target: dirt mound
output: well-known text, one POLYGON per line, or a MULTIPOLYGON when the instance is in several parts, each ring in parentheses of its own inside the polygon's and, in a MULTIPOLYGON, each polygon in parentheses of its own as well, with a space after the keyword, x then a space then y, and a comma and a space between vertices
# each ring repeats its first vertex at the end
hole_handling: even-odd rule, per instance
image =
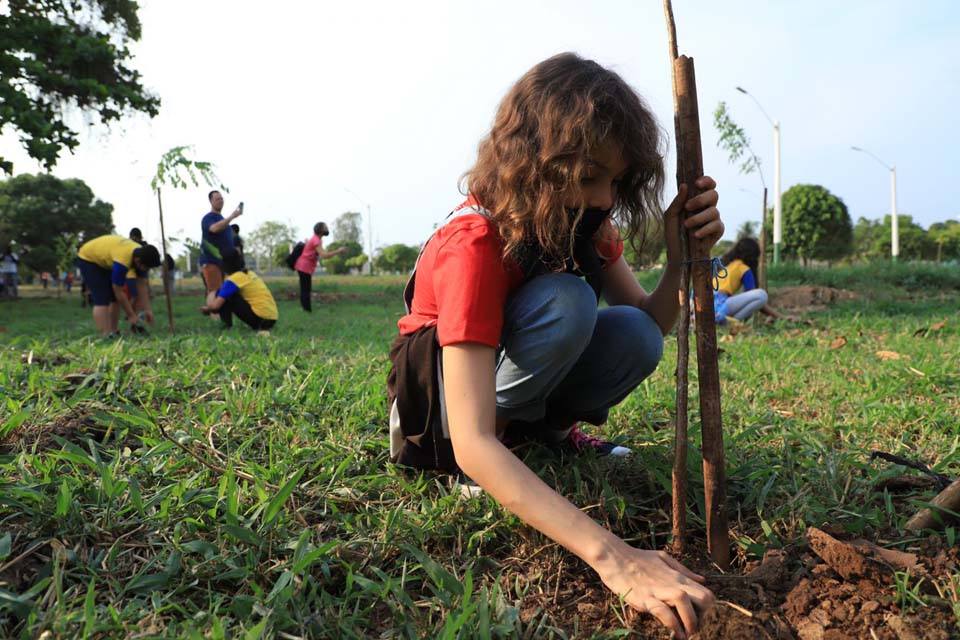
MULTIPOLYGON (((809 529, 806 544, 768 551, 762 561, 749 563, 738 573, 715 575, 708 560, 687 559, 688 566, 708 576, 707 584, 717 597, 717 604, 702 616, 698 640, 947 640, 960 637, 960 627, 951 606, 950 577, 960 569, 960 550, 933 536, 904 552, 881 547, 864 540, 844 539, 844 534, 809 529), (912 591, 926 598, 924 606, 903 594, 912 591), (947 597, 938 595, 937 584, 947 597)), ((549 561, 533 570, 534 575, 547 577, 522 600, 520 616, 527 623, 548 615, 559 627, 576 631, 577 637, 616 632, 626 625, 642 638, 666 639, 670 635, 654 618, 627 610, 584 567, 569 563, 551 567, 549 561)), ((517 576, 503 577, 504 588, 515 587, 517 576)))
POLYGON ((792 287, 786 287, 779 289, 771 295, 771 305, 779 309, 798 311, 821 310, 830 304, 841 301, 854 300, 860 297, 855 293, 850 291, 821 286, 803 285, 792 287))

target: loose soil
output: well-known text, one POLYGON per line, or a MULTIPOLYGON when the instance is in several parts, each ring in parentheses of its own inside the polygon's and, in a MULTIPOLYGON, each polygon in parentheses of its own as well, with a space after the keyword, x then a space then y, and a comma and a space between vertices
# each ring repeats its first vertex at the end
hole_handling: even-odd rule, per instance
POLYGON ((781 288, 772 293, 770 303, 774 308, 791 312, 802 312, 822 310, 831 304, 838 302, 858 299, 858 295, 851 291, 822 286, 802 285, 804 286, 787 287, 781 288))
MULTIPOLYGON (((701 569, 719 602, 702 616, 698 640, 870 640, 948 640, 960 637, 960 627, 950 603, 955 596, 939 599, 933 583, 945 584, 960 568, 960 551, 933 536, 906 553, 879 547, 866 541, 846 539, 841 533, 809 529, 805 544, 767 552, 762 561, 749 563, 738 572, 718 576, 706 559, 687 559, 688 566, 701 569), (920 584, 921 593, 933 602, 924 607, 903 607, 894 584, 894 573, 910 570, 910 588, 920 584)), ((625 623, 642 637, 667 640, 670 636, 652 616, 639 616, 626 609, 602 587, 585 566, 535 567, 534 574, 545 577, 521 603, 521 617, 528 622, 548 613, 554 621, 577 637, 620 629, 625 623)))

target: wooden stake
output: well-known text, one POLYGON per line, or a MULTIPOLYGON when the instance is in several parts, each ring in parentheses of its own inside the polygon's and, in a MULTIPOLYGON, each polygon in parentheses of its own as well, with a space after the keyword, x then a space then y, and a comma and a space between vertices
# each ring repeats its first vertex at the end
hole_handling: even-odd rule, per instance
MULTIPOLYGON (((696 313, 697 358, 699 376, 704 482, 707 519, 708 550, 714 562, 723 569, 729 567, 730 553, 726 506, 725 473, 715 317, 713 298, 713 274, 708 243, 681 232, 681 238, 688 237, 696 313)), ((693 59, 677 55, 675 25, 670 0, 663 0, 668 26, 668 38, 673 59, 673 76, 677 149, 677 182, 688 186, 687 197, 691 198, 699 193, 694 181, 703 175, 703 167, 696 86, 693 59)), ((685 474, 686 469, 677 467, 677 454, 674 465, 675 487, 677 474, 685 474)), ((678 440, 680 424, 686 422, 685 410, 682 418, 678 401, 678 440)), ((675 495, 674 516, 674 529, 685 523, 676 521, 677 508, 675 495)), ((680 393, 680 358, 678 354, 678 400, 680 393)), ((681 300, 686 297, 687 288, 682 288, 681 300)), ((682 307, 681 316, 690 314, 682 307)), ((684 256, 684 266, 690 264, 684 256)), ((677 348, 686 348, 682 342, 677 348)))
POLYGON ((906 530, 917 532, 923 529, 935 529, 954 517, 944 511, 944 510, 956 513, 960 512, 960 480, 955 480, 930 502, 930 507, 922 509, 909 519, 905 526, 906 530))
POLYGON ((759 236, 759 245, 760 253, 758 267, 758 286, 762 289, 767 290, 765 261, 766 243, 766 234, 765 229, 767 205, 767 188, 764 186, 763 195, 763 207, 761 219, 761 224, 759 236))
POLYGON ((172 334, 174 331, 174 320, 172 308, 172 300, 167 262, 167 249, 165 237, 164 221, 162 209, 161 190, 158 185, 157 192, 159 213, 161 232, 161 241, 163 253, 161 259, 162 277, 166 300, 169 328, 172 334))
MULTIPOLYGON (((676 404, 674 454, 672 474, 672 526, 673 548, 675 554, 682 555, 685 549, 687 486, 688 436, 688 389, 690 308, 689 303, 690 277, 689 249, 688 234, 680 232, 681 256, 681 269, 679 293, 680 314, 677 334, 678 354, 675 374, 676 380, 676 404)), ((668 46, 672 62, 678 57, 675 28, 675 23, 670 0, 664 0, 664 9, 668 27, 668 46)), ((673 91, 675 131, 679 131, 679 114, 678 95, 675 74, 671 74, 673 91)))

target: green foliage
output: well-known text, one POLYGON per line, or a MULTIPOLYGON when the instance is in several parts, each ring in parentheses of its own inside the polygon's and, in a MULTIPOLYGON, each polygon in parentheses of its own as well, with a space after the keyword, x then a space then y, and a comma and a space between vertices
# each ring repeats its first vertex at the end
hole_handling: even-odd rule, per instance
POLYGON ((336 218, 330 227, 331 234, 337 242, 346 243, 356 243, 362 245, 363 239, 361 229, 362 221, 360 212, 345 212, 336 218))
POLYGON ((419 255, 420 248, 403 244, 392 244, 380 249, 375 261, 376 268, 382 272, 395 273, 409 273, 413 268, 419 255))
POLYGON ((353 241, 346 241, 336 240, 326 247, 326 251, 332 251, 344 246, 348 249, 343 253, 323 260, 324 267, 327 272, 333 274, 340 275, 349 273, 351 268, 361 268, 367 261, 367 257, 363 253, 363 249, 359 242, 353 241))
MULTIPOLYGON (((925 230, 908 215, 898 215, 900 254, 901 260, 936 260, 938 239, 943 239, 948 249, 946 258, 950 259, 955 256, 954 246, 949 235, 949 228, 943 222, 935 231, 932 224, 930 233, 925 230)), ((886 215, 882 221, 859 218, 853 230, 853 244, 857 257, 868 260, 878 260, 889 259, 891 255, 891 215, 886 215)), ((960 232, 956 237, 960 241, 960 232)))
MULTIPOLYGON (((624 259, 631 268, 635 270, 645 269, 657 264, 663 264, 666 259, 666 250, 664 242, 662 226, 653 219, 646 221, 645 229, 638 233, 632 242, 624 242, 624 259)), ((626 231, 621 230, 621 237, 626 237, 626 231)))
POLYGON ((782 196, 783 236, 783 251, 785 256, 799 258, 805 265, 811 259, 832 261, 839 259, 849 254, 852 248, 852 225, 847 208, 843 201, 820 185, 795 185, 786 191, 782 196))
POLYGON ((74 257, 77 247, 76 242, 82 242, 104 234, 112 233, 114 229, 112 218, 113 206, 96 198, 87 184, 78 179, 62 180, 50 174, 22 174, 0 183, 0 247, 13 241, 21 252, 21 265, 36 271, 55 271, 62 264, 67 251, 63 243, 73 243, 72 250, 74 257))
MULTIPOLYGON (((135 0, 8 0, 0 27, 0 131, 8 128, 18 131, 27 153, 49 169, 55 165, 63 147, 72 151, 78 144, 78 132, 67 125, 63 115, 73 109, 96 115, 104 125, 118 120, 127 112, 140 112, 152 117, 159 113, 160 99, 146 91, 142 85, 139 72, 128 66, 132 58, 128 44, 139 40, 142 33, 135 0)), ((12 163, 0 157, 0 170, 12 175, 12 163)))
POLYGON ((291 225, 276 221, 266 221, 249 234, 245 234, 245 256, 248 266, 255 266, 257 257, 261 260, 261 268, 279 266, 285 266, 284 261, 289 252, 291 245, 295 243, 297 235, 295 228, 291 225))
POLYGON ((739 163, 738 169, 741 174, 748 175, 756 171, 760 174, 761 182, 765 184, 760 166, 760 161, 753 152, 748 139, 743 129, 733 121, 727 110, 726 103, 721 101, 714 112, 714 125, 719 134, 718 147, 727 151, 729 161, 733 164, 739 163))
MULTIPOLYGON (((296 278, 269 279, 280 309, 280 323, 268 338, 239 327, 225 332, 197 312, 200 288, 174 298, 178 332, 99 342, 77 297, 25 300, 4 317, 0 341, 0 475, 3 479, 0 560, 11 577, 0 588, 0 636, 14 638, 149 637, 162 638, 602 638, 650 636, 648 623, 617 620, 615 599, 586 565, 512 516, 488 496, 461 500, 444 477, 389 465, 384 379, 389 368, 387 346, 396 335, 404 278, 323 277, 318 285, 330 298, 304 315, 295 298, 296 278)), ((856 538, 917 546, 917 538, 897 530, 933 493, 923 490, 890 498, 876 484, 912 471, 868 459, 876 447, 923 461, 952 477, 960 466, 956 353, 960 352, 960 331, 953 320, 960 297, 959 270, 901 263, 827 269, 783 265, 770 270, 774 290, 791 278, 855 290, 862 298, 809 315, 817 327, 762 326, 724 342, 721 357, 729 506, 738 553, 733 576, 771 547, 803 548, 804 528, 828 523, 856 538), (879 358, 880 348, 905 355, 900 361, 879 358), (850 342, 837 350, 828 346, 840 334, 850 342), (875 284, 890 298, 878 299, 875 284)), ((670 539, 669 497, 676 340, 666 339, 662 366, 589 433, 635 445, 633 457, 618 460, 572 455, 530 442, 516 452, 534 472, 602 524, 641 549, 661 549, 670 539)), ((690 429, 688 538, 691 553, 703 553, 704 532, 699 428, 690 429)), ((954 568, 948 576, 927 579, 916 595, 940 609, 955 604, 960 575, 954 568)), ((888 591, 883 610, 918 584, 913 576, 888 591)), ((878 634, 895 635, 878 616, 878 634)))
POLYGON ((187 188, 191 186, 198 187, 202 181, 205 185, 217 188, 225 192, 229 191, 226 186, 220 183, 213 164, 209 162, 189 159, 185 153, 194 149, 190 146, 176 146, 164 153, 157 165, 156 173, 151 182, 151 187, 155 193, 162 186, 170 185, 174 188, 187 188), (186 172, 186 179, 181 175, 181 171, 186 172))
POLYGON ((947 220, 949 221, 935 223, 930 226, 928 232, 935 247, 936 247, 937 257, 944 260, 960 260, 960 223, 956 220, 947 220))

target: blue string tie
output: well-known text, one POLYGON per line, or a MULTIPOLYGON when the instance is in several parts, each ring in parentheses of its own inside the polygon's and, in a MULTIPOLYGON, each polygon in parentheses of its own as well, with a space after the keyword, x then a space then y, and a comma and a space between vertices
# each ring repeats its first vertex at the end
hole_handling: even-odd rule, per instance
POLYGON ((713 282, 713 287, 714 291, 719 291, 719 280, 727 277, 728 273, 727 269, 723 264, 720 257, 714 257, 712 258, 690 259, 685 261, 685 264, 690 264, 703 262, 707 262, 711 263, 712 269, 712 273, 711 277, 713 282))

